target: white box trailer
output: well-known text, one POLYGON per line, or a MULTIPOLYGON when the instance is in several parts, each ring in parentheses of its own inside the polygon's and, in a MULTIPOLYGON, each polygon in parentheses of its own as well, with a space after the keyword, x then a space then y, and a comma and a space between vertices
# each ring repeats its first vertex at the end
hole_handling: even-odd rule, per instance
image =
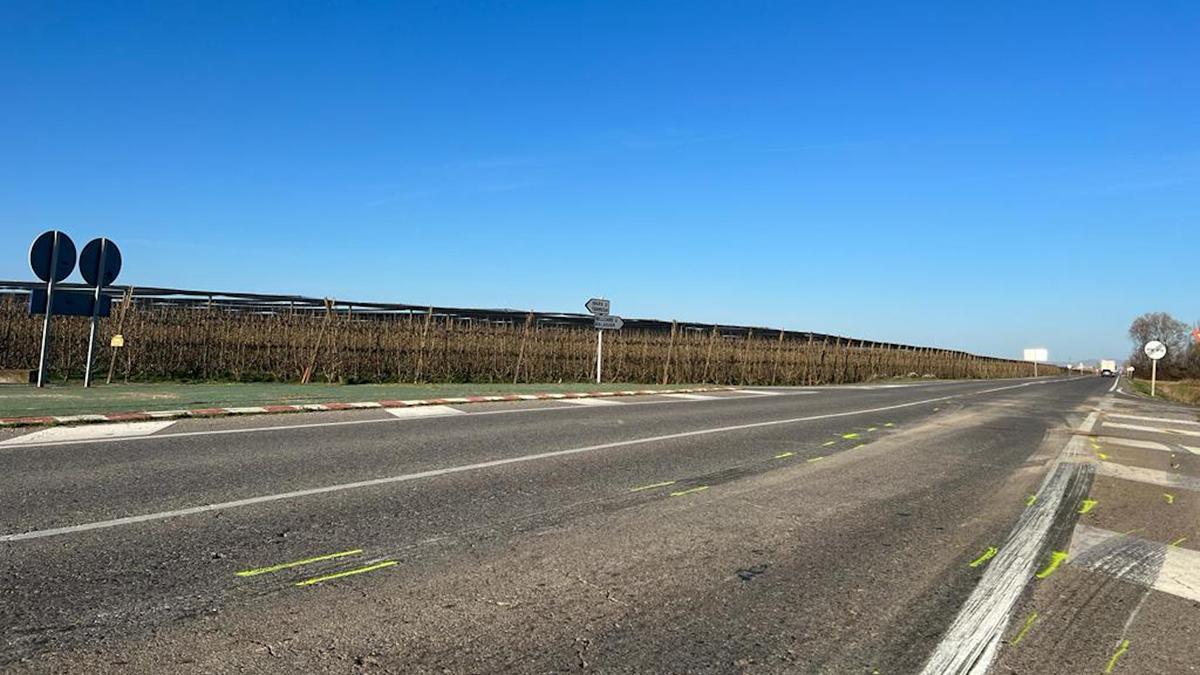
POLYGON ((1117 377, 1116 360, 1101 359, 1099 363, 1099 372, 1102 377, 1117 377))

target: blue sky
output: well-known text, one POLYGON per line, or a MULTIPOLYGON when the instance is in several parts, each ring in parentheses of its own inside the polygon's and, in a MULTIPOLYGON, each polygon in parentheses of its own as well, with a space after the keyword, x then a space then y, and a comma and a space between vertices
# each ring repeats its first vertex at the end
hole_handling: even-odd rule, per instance
POLYGON ((1190 2, 847 3, 843 2, 604 2, 223 3, 219 2, 7 2, 0 6, 0 195, 0 279, 30 279, 24 250, 35 233, 60 227, 81 243, 105 234, 123 246, 123 283, 206 289, 281 292, 447 305, 576 310, 593 293, 611 297, 615 314, 779 326, 1015 356, 1026 346, 1047 346, 1055 359, 1126 355, 1128 321, 1143 311, 1162 310, 1200 321, 1200 77, 1200 4, 1190 2))

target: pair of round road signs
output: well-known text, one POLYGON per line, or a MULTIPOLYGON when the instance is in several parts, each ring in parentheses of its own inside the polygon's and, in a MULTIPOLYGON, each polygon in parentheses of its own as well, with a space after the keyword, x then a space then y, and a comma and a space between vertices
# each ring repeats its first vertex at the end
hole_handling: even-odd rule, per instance
MULTIPOLYGON (((76 248, 70 237, 65 233, 55 230, 45 232, 38 236, 30 247, 30 266, 35 275, 43 281, 50 282, 52 276, 55 283, 65 280, 73 271, 76 261, 76 248)), ((115 243, 105 238, 96 238, 87 243, 78 257, 80 273, 89 285, 102 287, 112 284, 119 273, 122 263, 120 251, 115 243)))

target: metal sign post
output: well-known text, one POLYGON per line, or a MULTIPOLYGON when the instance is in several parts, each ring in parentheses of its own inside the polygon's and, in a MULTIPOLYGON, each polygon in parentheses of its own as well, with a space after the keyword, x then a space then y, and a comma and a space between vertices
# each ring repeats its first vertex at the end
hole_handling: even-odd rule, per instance
POLYGON ((595 380, 597 384, 602 383, 603 334, 604 330, 619 330, 623 325, 622 317, 610 315, 611 304, 609 300, 602 298, 591 298, 585 303, 585 307, 594 317, 594 326, 597 331, 596 366, 595 371, 595 380))
POLYGON ((68 277, 75 267, 76 251, 73 241, 65 233, 55 230, 45 232, 38 236, 31 245, 29 255, 31 269, 38 278, 47 282, 47 300, 44 312, 43 328, 39 353, 39 362, 36 382, 36 386, 40 388, 45 386, 48 371, 52 313, 54 306, 54 292, 56 283, 62 281, 68 277))
POLYGON ((1033 362, 1034 377, 1038 377, 1038 372, 1037 363, 1044 362, 1048 361, 1048 350, 1044 348, 1026 348, 1023 353, 1023 360, 1033 362))
POLYGON ((1156 396, 1156 383, 1157 363, 1166 355, 1167 351, 1166 345, 1157 340, 1153 340, 1144 345, 1144 353, 1151 359, 1152 365, 1152 371, 1151 394, 1152 398, 1156 396))
POLYGON ((119 273, 121 265, 121 254, 116 244, 105 238, 97 238, 89 242, 82 250, 79 263, 80 271, 86 282, 94 286, 92 298, 91 319, 84 382, 84 387, 91 387, 95 343, 100 314, 107 315, 109 311, 102 311, 102 289, 113 282, 119 273))

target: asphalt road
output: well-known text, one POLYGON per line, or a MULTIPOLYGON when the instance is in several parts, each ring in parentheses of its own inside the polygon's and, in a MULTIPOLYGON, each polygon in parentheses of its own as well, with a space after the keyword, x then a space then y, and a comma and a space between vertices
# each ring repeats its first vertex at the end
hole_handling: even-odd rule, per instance
MULTIPOLYGON (((642 397, 604 403, 532 402, 456 406, 439 417, 399 417, 382 410, 178 422, 130 430, 141 437, 90 439, 5 431, 0 447, 0 668, 16 671, 91 672, 918 672, 930 659, 990 565, 969 565, 1020 526, 1060 454, 1112 384, 1110 379, 939 382, 896 387, 761 389, 700 397, 642 397)), ((1073 504, 1049 512, 1060 535, 1074 525, 1073 504)), ((1037 544, 1037 563, 1054 543, 1037 544)))

